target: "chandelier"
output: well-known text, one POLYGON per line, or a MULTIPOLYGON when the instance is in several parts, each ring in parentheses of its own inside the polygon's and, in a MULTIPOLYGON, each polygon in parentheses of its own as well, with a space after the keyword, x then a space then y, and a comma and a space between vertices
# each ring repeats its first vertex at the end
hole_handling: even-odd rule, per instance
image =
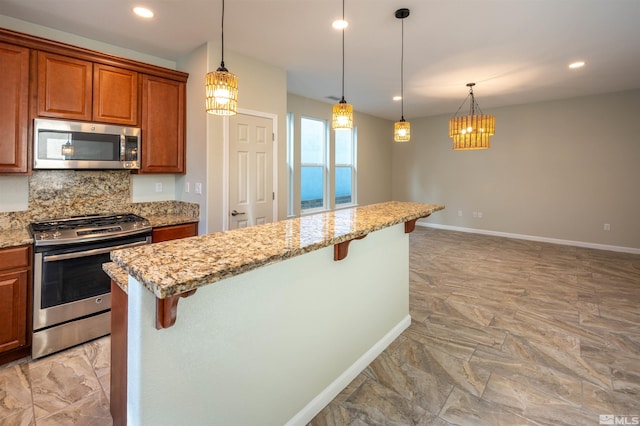
POLYGON ((482 113, 475 99, 473 91, 473 87, 476 83, 468 83, 466 86, 470 88, 469 94, 458 109, 454 115, 449 121, 449 135, 453 140, 453 150, 466 150, 487 149, 490 145, 490 136, 494 135, 495 125, 495 116, 482 113), (470 106, 469 115, 463 116, 456 116, 464 104, 470 97, 470 106))

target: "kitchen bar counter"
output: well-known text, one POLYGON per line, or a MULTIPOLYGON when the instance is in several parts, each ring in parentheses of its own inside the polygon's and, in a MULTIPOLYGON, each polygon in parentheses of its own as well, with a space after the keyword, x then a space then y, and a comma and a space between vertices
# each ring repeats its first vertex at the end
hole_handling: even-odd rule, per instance
POLYGON ((326 247, 361 238, 374 231, 428 216, 433 212, 443 209, 443 205, 423 204, 404 202, 387 202, 377 204, 322 213, 251 227, 112 252, 111 259, 161 299, 193 290, 201 286, 209 284, 264 266, 326 247))
POLYGON ((118 265, 113 262, 109 262, 102 265, 103 271, 123 290, 125 294, 128 292, 128 276, 125 270, 118 265))
POLYGON ((115 281, 124 281, 121 271, 127 270, 127 296, 116 286, 111 286, 120 298, 112 299, 112 312, 121 312, 113 318, 126 318, 126 323, 111 329, 127 337, 117 344, 112 343, 112 351, 126 368, 115 367, 110 377, 120 379, 111 396, 114 425, 234 424, 305 425, 409 326, 409 236, 417 220, 445 207, 439 205, 390 202, 300 217, 264 225, 165 242, 112 252, 112 263, 102 266, 115 281))

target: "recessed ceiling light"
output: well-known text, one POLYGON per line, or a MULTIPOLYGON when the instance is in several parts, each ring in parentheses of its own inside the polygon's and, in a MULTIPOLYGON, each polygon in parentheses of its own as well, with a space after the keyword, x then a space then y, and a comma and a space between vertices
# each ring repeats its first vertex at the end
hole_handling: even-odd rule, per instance
POLYGON ((403 98, 400 96, 395 96, 391 99, 393 99, 393 101, 399 101, 403 98))
POLYGON ((583 61, 576 61, 578 62, 574 62, 570 64, 569 63, 569 68, 574 69, 583 67, 585 64, 585 62, 583 61))
POLYGON ((332 25, 333 28, 339 30, 347 28, 349 24, 348 23, 346 20, 338 19, 333 22, 332 25))
POLYGON ((151 18, 155 15, 154 14, 150 9, 143 7, 133 7, 133 12, 137 15, 144 18, 151 18))

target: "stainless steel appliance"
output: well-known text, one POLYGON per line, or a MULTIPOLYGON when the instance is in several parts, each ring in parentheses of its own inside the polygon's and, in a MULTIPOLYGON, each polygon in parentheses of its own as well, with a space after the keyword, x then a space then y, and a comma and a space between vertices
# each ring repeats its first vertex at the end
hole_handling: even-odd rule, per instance
POLYGON ((34 286, 32 358, 38 358, 110 333, 110 279, 102 269, 102 264, 110 261, 110 251, 151 243, 151 226, 147 220, 134 214, 116 214, 112 215, 88 215, 30 223, 30 230, 34 238, 34 286))
POLYGON ((141 130, 137 128, 95 123, 45 119, 36 118, 34 122, 34 130, 33 134, 34 142, 34 169, 139 169, 140 165, 139 159, 141 139, 141 130))

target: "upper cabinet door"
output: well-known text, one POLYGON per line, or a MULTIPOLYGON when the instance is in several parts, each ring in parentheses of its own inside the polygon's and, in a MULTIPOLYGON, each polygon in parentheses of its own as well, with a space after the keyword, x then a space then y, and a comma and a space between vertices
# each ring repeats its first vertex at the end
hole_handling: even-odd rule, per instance
POLYGON ((38 55, 38 105, 37 114, 41 116, 92 121, 92 63, 90 62, 40 51, 38 55))
POLYGON ((138 124, 138 95, 139 91, 138 76, 137 72, 100 64, 94 64, 93 69, 93 120, 101 122, 122 124, 134 126, 138 124))
POLYGON ((186 83, 148 75, 143 75, 142 95, 142 117, 141 128, 142 132, 141 163, 140 173, 185 173, 185 121, 186 83))
POLYGON ((29 49, 8 44, 0 43, 0 101, 2 105, 0 109, 0 156, 0 173, 28 173, 28 127, 29 123, 28 112, 29 66, 29 49))

